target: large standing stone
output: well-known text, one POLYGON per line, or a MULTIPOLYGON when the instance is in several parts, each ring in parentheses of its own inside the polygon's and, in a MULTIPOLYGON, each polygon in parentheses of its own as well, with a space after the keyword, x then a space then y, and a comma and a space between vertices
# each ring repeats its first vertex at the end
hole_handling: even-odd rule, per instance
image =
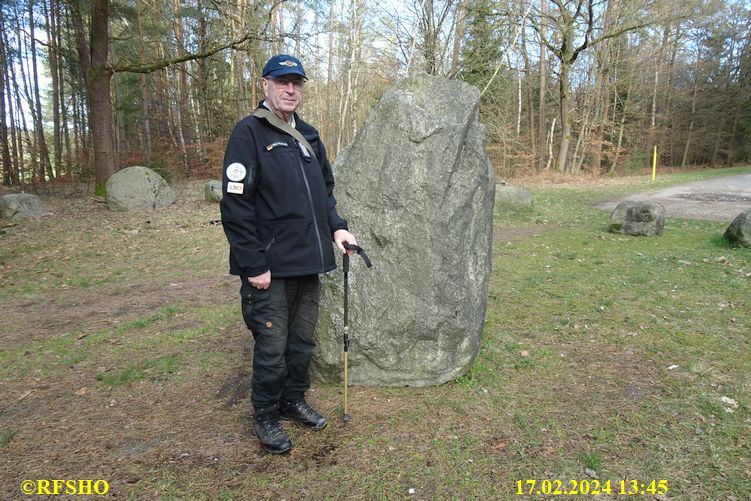
POLYGON ((609 226, 609 231, 613 233, 620 233, 635 236, 657 236, 662 234, 664 228, 666 212, 663 206, 658 203, 633 201, 624 201, 617 206, 611 215, 609 226))
MULTIPOLYGON (((351 259, 349 304, 350 336, 350 382, 364 385, 415 386, 440 384, 466 373, 479 352, 491 266, 492 221, 495 181, 485 147, 485 129, 478 121, 479 91, 468 84, 420 74, 401 81, 387 91, 353 141, 339 156, 334 167, 339 212, 350 221, 350 228, 373 261, 374 267, 368 270, 356 255, 351 259)), ((326 381, 340 380, 342 372, 343 278, 341 268, 324 280, 313 372, 326 381)))
POLYGON ((207 202, 213 202, 220 203, 223 197, 221 181, 214 180, 210 180, 205 183, 204 188, 204 197, 207 202))
POLYGON ((747 247, 751 247, 751 209, 748 209, 736 217, 729 226, 724 234, 726 240, 733 245, 739 245, 747 247))
POLYGON ((0 197, 0 215, 4 218, 16 221, 24 220, 49 215, 50 213, 43 205, 38 196, 31 194, 10 194, 0 197))
POLYGON ((116 211, 124 211, 149 208, 153 209, 166 207, 174 203, 176 199, 175 193, 161 176, 149 168, 140 166, 133 166, 121 170, 112 175, 107 182, 106 187, 107 194, 106 198, 108 209, 116 211))

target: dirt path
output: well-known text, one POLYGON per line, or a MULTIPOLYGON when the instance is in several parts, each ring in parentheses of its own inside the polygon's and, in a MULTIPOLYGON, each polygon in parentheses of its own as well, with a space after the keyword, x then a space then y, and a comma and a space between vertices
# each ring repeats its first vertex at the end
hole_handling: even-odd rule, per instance
POLYGON ((742 212, 751 208, 751 174, 741 174, 685 184, 657 191, 635 194, 622 199, 606 201, 596 205, 600 209, 613 210, 619 203, 625 200, 658 202, 665 207, 668 217, 674 217, 729 222, 742 212))
POLYGON ((125 322, 141 318, 171 304, 189 304, 195 306, 204 306, 236 302, 236 277, 222 276, 188 282, 180 282, 164 284, 147 282, 124 284, 118 286, 81 289, 38 295, 34 297, 10 300, 5 306, 4 323, 6 330, 0 337, 5 348, 30 340, 43 340, 52 337, 72 333, 82 336, 99 331, 113 328, 125 322))

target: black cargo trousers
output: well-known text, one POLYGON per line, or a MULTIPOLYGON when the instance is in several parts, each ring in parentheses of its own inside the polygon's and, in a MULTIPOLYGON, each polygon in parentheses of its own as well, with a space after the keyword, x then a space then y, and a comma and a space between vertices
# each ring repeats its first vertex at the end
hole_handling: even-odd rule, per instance
POLYGON ((256 412, 268 411, 278 407, 280 401, 302 399, 310 386, 309 368, 315 346, 314 332, 318 317, 318 310, 320 283, 318 275, 298 277, 276 278, 272 275, 271 286, 265 290, 260 290, 250 285, 246 277, 241 277, 242 283, 240 291, 243 317, 247 326, 252 332, 255 341, 253 359, 251 402, 256 412))

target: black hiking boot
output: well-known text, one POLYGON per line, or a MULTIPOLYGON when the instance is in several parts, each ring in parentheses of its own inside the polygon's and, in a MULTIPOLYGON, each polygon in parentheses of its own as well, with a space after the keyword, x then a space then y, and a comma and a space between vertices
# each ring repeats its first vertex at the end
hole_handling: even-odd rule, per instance
POLYGON ((267 410, 254 413, 254 431, 260 440, 262 445, 266 451, 275 454, 281 454, 287 452, 291 449, 292 445, 289 437, 280 424, 277 409, 267 410))
POLYGON ((317 431, 323 429, 327 424, 326 418, 312 408, 303 398, 298 400, 291 400, 282 402, 280 409, 280 415, 282 419, 289 420, 294 420, 306 427, 310 428, 317 431))

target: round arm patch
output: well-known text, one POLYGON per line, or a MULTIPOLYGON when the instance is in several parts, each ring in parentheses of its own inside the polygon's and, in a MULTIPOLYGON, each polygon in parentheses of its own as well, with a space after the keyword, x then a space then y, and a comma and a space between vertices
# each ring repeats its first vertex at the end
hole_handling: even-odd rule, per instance
POLYGON ((236 182, 242 181, 246 177, 247 173, 246 167, 243 164, 235 162, 227 166, 226 171, 227 178, 231 181, 236 182))

